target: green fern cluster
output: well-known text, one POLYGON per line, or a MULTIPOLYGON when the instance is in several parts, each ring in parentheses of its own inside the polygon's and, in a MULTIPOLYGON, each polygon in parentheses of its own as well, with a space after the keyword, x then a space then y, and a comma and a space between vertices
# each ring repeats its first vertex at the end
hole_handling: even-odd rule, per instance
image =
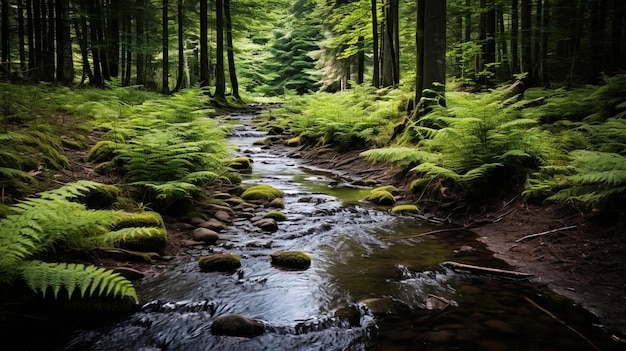
POLYGON ((120 275, 111 271, 80 264, 71 264, 44 262, 39 258, 47 257, 50 252, 66 247, 82 249, 98 247, 118 247, 130 249, 162 251, 168 238, 162 220, 157 213, 132 214, 119 211, 88 209, 81 201, 89 197, 90 193, 110 186, 88 181, 79 181, 54 190, 43 192, 40 196, 23 201, 11 207, 11 214, 0 221, 0 225, 3 229, 0 235, 0 283, 9 284, 18 279, 23 279, 34 291, 38 291, 45 295, 49 288, 56 297, 62 289, 71 297, 75 290, 80 291, 80 296, 108 296, 137 299, 135 291, 131 283, 120 275))

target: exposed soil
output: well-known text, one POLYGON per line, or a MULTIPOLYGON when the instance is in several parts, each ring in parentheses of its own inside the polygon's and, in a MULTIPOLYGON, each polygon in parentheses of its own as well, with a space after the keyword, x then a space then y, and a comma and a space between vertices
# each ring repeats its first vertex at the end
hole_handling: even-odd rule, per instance
MULTIPOLYGON (((529 204, 519 199, 497 202, 492 209, 481 214, 480 221, 470 221, 467 214, 447 215, 445 211, 433 211, 430 216, 444 220, 472 224, 471 228, 493 252, 495 256, 509 263, 515 270, 535 274, 535 281, 547 284, 550 288, 597 315, 602 324, 613 334, 615 339, 625 341, 626 333, 626 232, 624 210, 610 218, 582 212, 572 205, 529 204), (521 237, 538 233, 543 234, 520 241, 521 237)), ((304 163, 314 169, 318 168, 334 172, 338 178, 353 180, 376 179, 380 185, 394 184, 401 189, 406 188, 407 178, 390 167, 370 163, 359 157, 359 151, 338 152, 329 148, 314 148, 308 147, 290 148, 277 144, 273 146, 277 153, 288 152, 294 157, 302 158, 304 163)), ((83 179, 106 182, 115 182, 96 174, 93 170, 94 165, 84 161, 88 150, 67 150, 73 169, 57 175, 57 180, 64 181, 83 179)), ((102 266, 117 267, 153 275, 161 268, 158 260, 152 263, 133 259, 127 255, 116 255, 102 252, 94 257, 102 266)), ((183 252, 190 235, 174 219, 167 220, 170 244, 166 254, 173 256, 183 252)), ((408 202, 416 199, 408 195, 399 201, 408 202)))

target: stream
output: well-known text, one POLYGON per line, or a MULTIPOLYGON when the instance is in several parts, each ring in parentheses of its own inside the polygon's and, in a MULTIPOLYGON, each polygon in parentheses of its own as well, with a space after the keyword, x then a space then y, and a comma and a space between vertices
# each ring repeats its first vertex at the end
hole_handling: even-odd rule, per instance
MULTIPOLYGON (((170 262, 165 272, 137 283, 137 292, 143 304, 140 310, 122 321, 96 328, 76 331, 60 350, 135 350, 139 351, 178 350, 504 350, 614 350, 618 349, 591 314, 540 285, 527 281, 476 275, 453 271, 440 265, 447 260, 504 269, 510 268, 492 255, 471 231, 457 231, 406 239, 399 239, 442 228, 409 214, 396 214, 361 201, 370 190, 351 186, 349 181, 336 178, 331 171, 324 172, 308 170, 299 160, 254 143, 267 135, 252 128, 253 114, 222 116, 223 122, 233 124, 229 143, 238 148, 234 155, 251 157, 253 172, 244 175, 244 184, 269 184, 283 191, 287 220, 279 222, 277 232, 265 232, 254 226, 248 218, 238 218, 223 231, 216 246, 193 249, 170 262), (266 330, 262 335, 250 338, 212 335, 211 325, 218 317, 235 313, 264 322, 266 330), (197 258, 212 252, 228 252, 241 256, 241 268, 235 273, 209 273, 198 270, 197 258), (282 250, 303 251, 311 256, 311 266, 305 270, 284 270, 271 265, 270 254, 282 250)), ((257 215, 271 210, 259 209, 257 215)))

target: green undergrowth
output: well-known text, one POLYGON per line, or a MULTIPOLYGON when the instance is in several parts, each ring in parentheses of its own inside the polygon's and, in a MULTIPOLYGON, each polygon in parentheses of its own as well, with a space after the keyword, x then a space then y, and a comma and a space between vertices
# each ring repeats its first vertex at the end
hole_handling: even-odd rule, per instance
MULTIPOLYGON (((277 126, 299 137, 298 144, 303 140, 308 140, 317 145, 332 145, 343 150, 364 148, 373 145, 384 145, 389 139, 393 131, 393 125, 402 118, 402 113, 398 106, 398 100, 402 100, 406 92, 401 90, 374 89, 357 86, 352 90, 335 93, 317 93, 308 95, 291 97, 282 107, 274 110, 270 113, 259 117, 266 120, 260 124, 268 129, 277 126)), ((296 143, 294 138, 291 143, 296 143)))

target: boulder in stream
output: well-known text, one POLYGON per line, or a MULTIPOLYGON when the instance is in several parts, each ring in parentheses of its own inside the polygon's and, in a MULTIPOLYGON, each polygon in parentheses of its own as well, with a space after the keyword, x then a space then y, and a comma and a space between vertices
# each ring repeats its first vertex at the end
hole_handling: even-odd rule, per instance
POLYGON ((306 269, 310 267, 311 261, 310 256, 305 253, 298 251, 280 251, 270 254, 272 263, 272 264, 278 266, 286 268, 297 269, 306 269))
POLYGON ((219 239, 219 235, 214 231, 210 229, 204 228, 197 228, 192 232, 192 236, 193 240, 206 243, 211 245, 216 243, 215 242, 219 239))
POLYGON ((224 272, 233 271, 241 266, 240 258, 234 254, 222 253, 224 254, 216 254, 200 257, 198 261, 199 266, 202 271, 207 272, 217 271, 224 272))
POLYGON ((211 325, 212 334, 220 335, 246 337, 251 338, 263 334, 265 330, 265 327, 263 322, 249 318, 239 314, 229 314, 217 318, 211 325))
POLYGON ((278 230, 278 226, 275 219, 271 218, 264 218, 257 220, 252 224, 257 227, 258 227, 264 231, 266 231, 273 232, 278 230))

